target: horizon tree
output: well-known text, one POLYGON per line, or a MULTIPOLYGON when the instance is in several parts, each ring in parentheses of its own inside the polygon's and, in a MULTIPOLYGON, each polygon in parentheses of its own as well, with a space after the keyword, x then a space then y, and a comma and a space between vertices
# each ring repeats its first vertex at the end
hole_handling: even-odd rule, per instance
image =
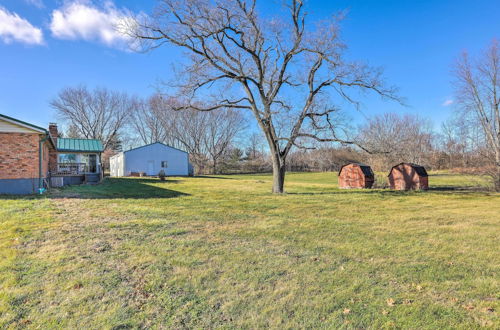
POLYGON ((378 160, 387 167, 396 162, 402 161, 421 164, 426 161, 433 150, 433 143, 435 136, 432 130, 432 123, 427 119, 416 115, 410 114, 400 115, 396 113, 385 113, 369 117, 365 124, 361 126, 359 139, 363 141, 363 145, 372 153, 370 157, 378 160))
POLYGON ((258 13, 256 0, 161 0, 152 16, 139 15, 123 21, 119 28, 133 38, 133 44, 141 51, 149 51, 167 44, 182 48, 186 54, 186 63, 182 64, 175 84, 184 96, 184 104, 177 109, 194 109, 200 111, 212 111, 227 108, 251 112, 267 141, 272 160, 274 193, 283 193, 287 158, 292 148, 315 148, 314 142, 339 142, 345 144, 357 143, 348 139, 336 123, 342 116, 338 104, 344 101, 359 107, 359 102, 353 92, 371 91, 387 99, 398 100, 395 88, 386 86, 382 78, 381 71, 360 63, 347 60, 345 54, 346 46, 339 37, 339 15, 327 20, 308 25, 303 0, 287 0, 283 15, 271 16, 258 13))
POLYGON ((169 129, 168 137, 173 142, 189 152, 194 162, 198 167, 201 170, 211 163, 212 173, 217 174, 219 161, 233 144, 238 134, 240 134, 245 127, 243 115, 233 109, 222 109, 216 112, 200 112, 196 110, 190 109, 179 111, 170 109, 166 125, 169 129))
POLYGON ((207 131, 204 137, 204 144, 209 157, 212 163, 213 174, 218 174, 218 162, 229 150, 236 137, 244 128, 244 119, 241 113, 231 109, 224 109, 214 112, 209 112, 207 120, 207 131))
POLYGON ((149 144, 157 142, 165 143, 168 135, 168 129, 164 124, 164 120, 162 120, 162 116, 166 115, 165 111, 169 106, 168 102, 160 95, 156 94, 145 100, 141 100, 137 101, 136 105, 131 117, 131 126, 138 135, 141 141, 145 144, 149 144))
POLYGON ((57 116, 66 122, 71 129, 71 134, 80 137, 90 139, 98 139, 102 141, 104 149, 112 149, 121 148, 121 136, 133 109, 135 103, 133 99, 124 93, 109 90, 105 88, 97 88, 90 90, 83 86, 76 87, 67 87, 61 90, 55 98, 50 103, 51 107, 56 111, 57 116))
POLYGON ((72 138, 81 138, 81 135, 79 129, 74 124, 70 124, 68 128, 62 133, 59 134, 63 136, 61 137, 72 138))
POLYGON ((455 79, 454 86, 457 102, 461 116, 461 121, 472 127, 476 126, 481 128, 481 135, 472 137, 479 150, 484 149, 483 158, 488 161, 488 165, 491 169, 486 172, 493 180, 495 190, 500 192, 500 48, 498 40, 494 40, 491 44, 481 56, 476 59, 471 59, 465 51, 454 66, 454 75, 455 79))

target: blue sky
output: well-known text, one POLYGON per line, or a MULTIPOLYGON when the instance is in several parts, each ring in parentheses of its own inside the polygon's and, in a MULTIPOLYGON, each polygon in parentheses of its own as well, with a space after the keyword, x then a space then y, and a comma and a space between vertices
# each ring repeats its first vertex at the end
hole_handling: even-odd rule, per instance
MULTIPOLYGON (((172 78, 172 67, 182 59, 180 51, 168 46, 146 54, 123 51, 123 40, 107 30, 106 19, 112 19, 125 9, 135 12, 150 12, 155 4, 154 0, 133 1, 129 0, 101 1, 79 0, 0 0, 0 113, 16 117, 43 126, 57 118, 48 103, 63 87, 82 84, 92 87, 101 86, 141 96, 152 94, 157 81, 172 78), (79 20, 84 7, 92 11, 92 19, 83 22, 79 20)), ((388 82, 399 87, 401 95, 407 99, 408 107, 370 97, 364 99, 362 112, 366 115, 387 112, 414 113, 430 118, 437 126, 448 117, 453 108, 453 96, 450 71, 454 60, 464 49, 476 54, 486 47, 493 38, 500 38, 500 0, 428 0, 424 1, 370 0, 308 0, 309 20, 323 19, 340 10, 349 10, 342 26, 343 38, 349 47, 349 57, 383 67, 388 82)), ((262 2, 268 14, 273 8, 269 1, 262 2)))

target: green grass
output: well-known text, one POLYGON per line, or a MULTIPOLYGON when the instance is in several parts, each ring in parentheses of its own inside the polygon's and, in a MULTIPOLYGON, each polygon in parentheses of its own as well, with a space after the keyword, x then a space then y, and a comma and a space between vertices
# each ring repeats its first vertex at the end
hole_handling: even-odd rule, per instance
POLYGON ((474 189, 487 183, 483 178, 440 173, 430 176, 431 191, 424 192, 399 192, 387 190, 338 190, 334 173, 288 174, 285 195, 269 194, 271 175, 243 175, 189 178, 170 178, 166 183, 153 179, 108 179, 102 185, 70 187, 43 197, 0 197, 0 328, 136 328, 141 327, 192 328, 459 328, 500 327, 500 261, 498 245, 500 233, 500 194, 474 189))

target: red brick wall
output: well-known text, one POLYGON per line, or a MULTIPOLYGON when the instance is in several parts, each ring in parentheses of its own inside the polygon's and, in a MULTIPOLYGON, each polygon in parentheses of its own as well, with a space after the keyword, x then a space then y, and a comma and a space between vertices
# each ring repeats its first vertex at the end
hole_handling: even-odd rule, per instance
POLYGON ((364 188, 364 177, 362 172, 358 165, 350 164, 349 165, 345 165, 342 169, 340 174, 338 178, 339 188, 364 188))
POLYGON ((359 165, 355 164, 348 164, 343 167, 339 175, 338 180, 339 188, 347 189, 352 188, 371 188, 373 184, 374 179, 370 177, 370 178, 365 177, 363 172, 359 165))
POLYGON ((420 177, 419 188, 423 190, 427 190, 429 189, 428 178, 429 177, 420 177))
POLYGON ((49 168, 51 171, 55 171, 57 170, 58 156, 57 151, 56 153, 55 149, 51 148, 49 154, 49 168))
POLYGON ((428 189, 428 177, 420 177, 413 167, 408 164, 401 164, 392 168, 388 178, 391 189, 400 190, 413 190, 428 189))
MULTIPOLYGON (((0 179, 6 179, 39 178, 39 134, 33 133, 0 133, 0 179)), ((46 162, 44 161, 44 173, 46 173, 45 169, 48 169, 48 152, 46 162)), ((44 148, 48 148, 47 144, 44 148)))

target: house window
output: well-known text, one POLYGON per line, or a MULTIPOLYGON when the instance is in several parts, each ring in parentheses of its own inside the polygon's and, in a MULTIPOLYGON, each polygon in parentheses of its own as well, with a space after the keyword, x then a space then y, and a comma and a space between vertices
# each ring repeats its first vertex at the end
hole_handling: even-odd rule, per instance
POLYGON ((161 161, 161 167, 163 168, 167 168, 168 166, 167 161, 161 161))
POLYGON ((58 155, 58 162, 61 163, 76 163, 76 154, 64 154, 62 153, 58 155))

